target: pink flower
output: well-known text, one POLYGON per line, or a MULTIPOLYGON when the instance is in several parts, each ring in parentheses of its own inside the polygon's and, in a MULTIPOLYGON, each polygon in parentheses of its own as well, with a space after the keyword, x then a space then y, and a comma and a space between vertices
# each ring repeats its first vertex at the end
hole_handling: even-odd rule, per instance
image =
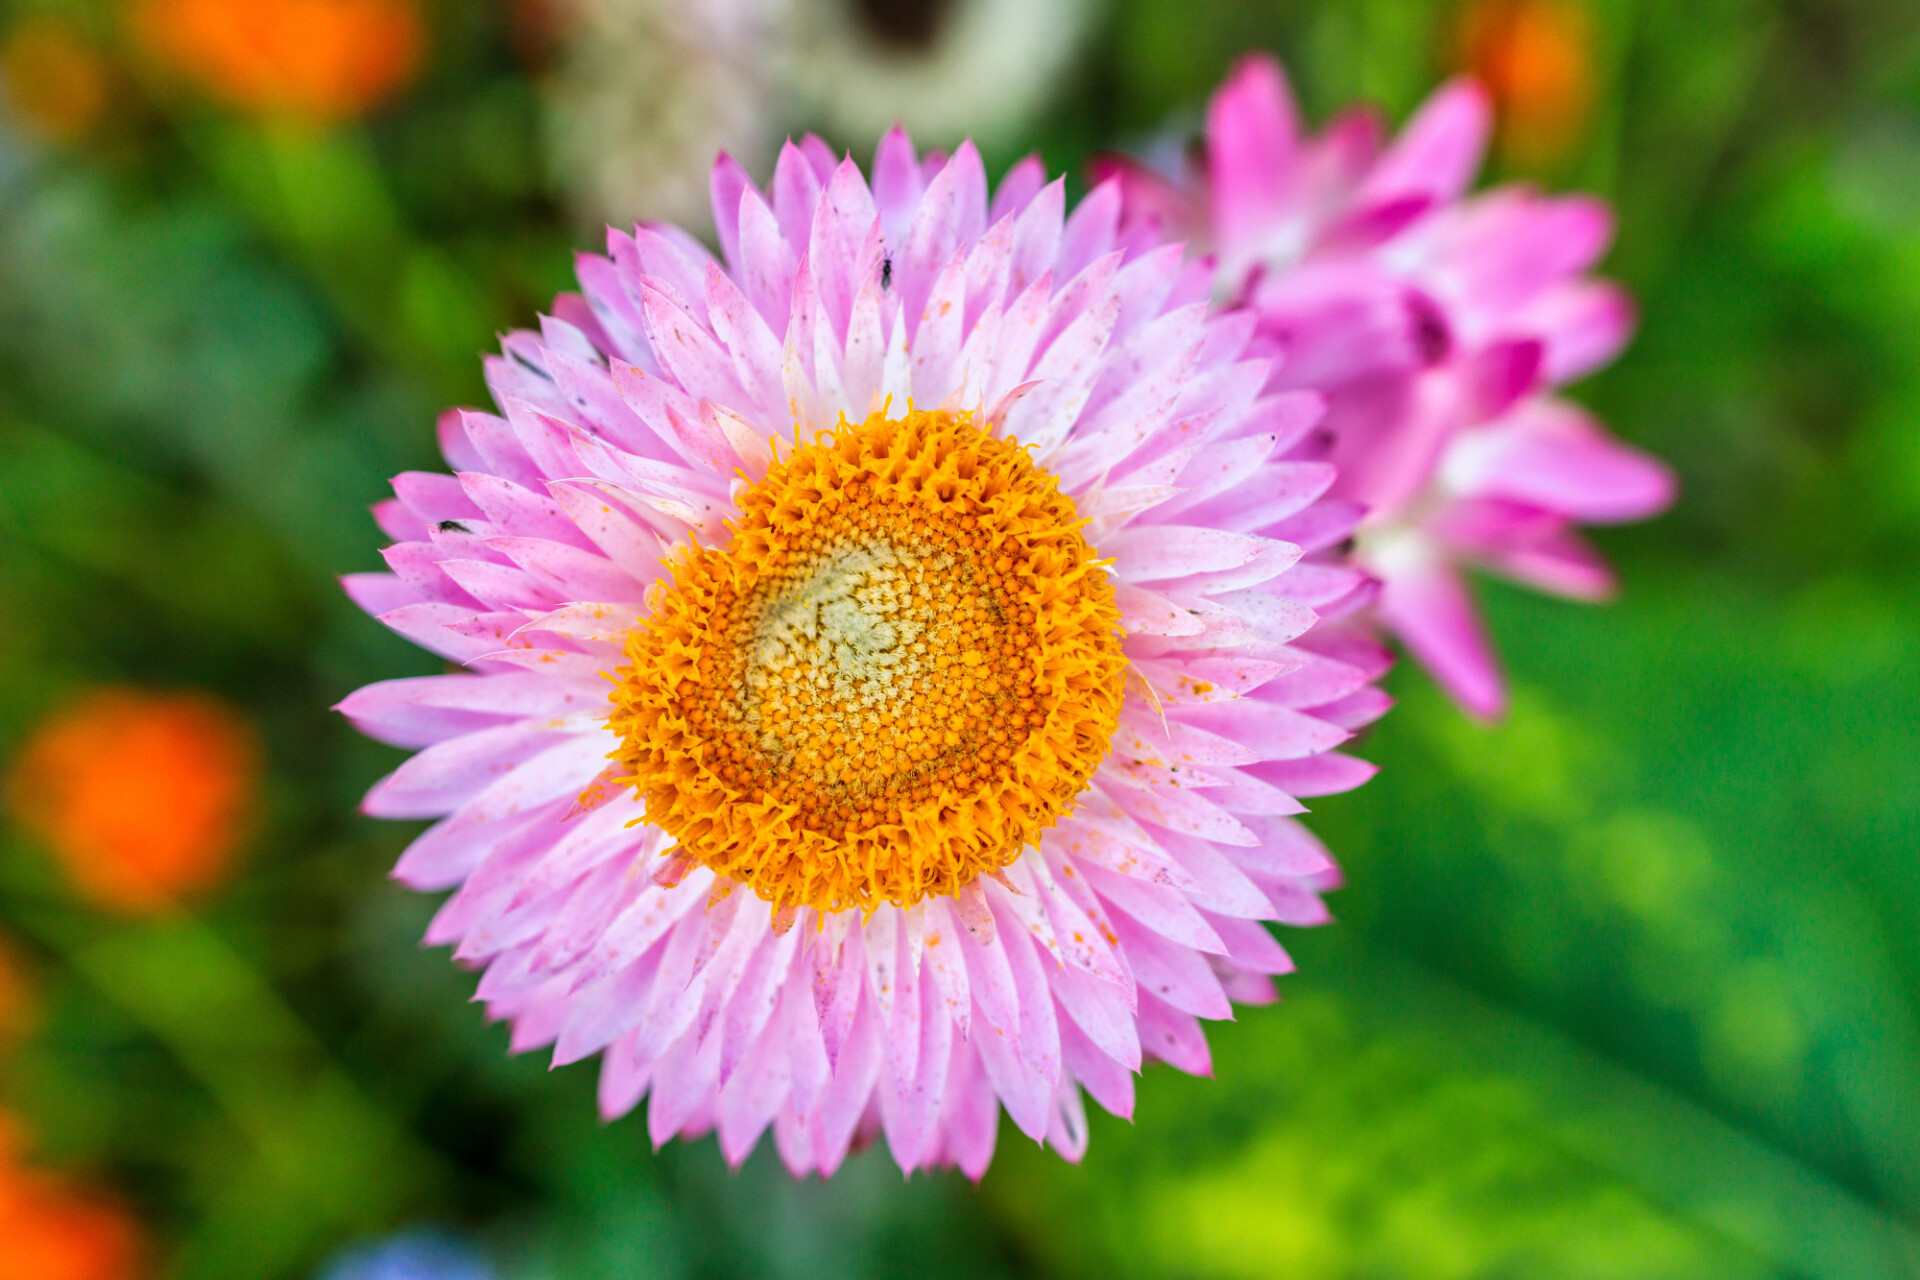
POLYGON ((1218 258, 1217 296, 1257 317, 1253 351, 1275 359, 1269 390, 1314 389, 1329 398, 1322 434, 1290 456, 1328 458, 1340 468, 1333 496, 1364 505, 1353 557, 1382 584, 1375 613, 1463 705, 1483 716, 1500 714, 1504 685, 1459 567, 1469 562, 1557 594, 1590 600, 1610 593, 1613 578, 1574 526, 1645 518, 1671 503, 1675 482, 1664 464, 1613 440, 1586 412, 1550 393, 1613 359, 1631 334, 1632 306, 1618 287, 1586 277, 1611 239, 1611 216, 1597 201, 1509 187, 1466 197, 1487 143, 1490 108, 1477 86, 1458 80, 1437 91, 1389 146, 1374 115, 1350 112, 1316 137, 1303 135, 1282 71, 1271 58, 1244 59, 1210 103, 1205 164, 1172 180, 1123 159, 1104 162, 1127 194, 1122 236, 1132 245, 1183 237, 1218 258))
POLYGON ((653 1140, 717 1130, 726 1159, 741 1162, 769 1126, 790 1170, 832 1173, 852 1145, 883 1133, 903 1170, 952 1163, 976 1178, 989 1163, 1002 1104, 1022 1132, 1078 1159, 1086 1142, 1082 1093, 1126 1116, 1143 1059, 1208 1071, 1200 1020, 1270 1000, 1290 961, 1261 922, 1320 923, 1335 867, 1297 818, 1304 798, 1358 786, 1372 767, 1332 750, 1387 708, 1372 682, 1389 662, 1379 645, 1317 625, 1364 602, 1371 586, 1357 569, 1303 561, 1351 535, 1357 509, 1324 497, 1336 475, 1325 461, 1289 459, 1323 416, 1318 394, 1269 388, 1267 361, 1245 357, 1253 318, 1210 314, 1209 275, 1173 246, 1136 253, 1121 247, 1119 189, 1100 187, 1066 218, 1062 184, 1023 161, 991 195, 975 148, 921 159, 898 130, 881 142, 871 183, 816 139, 784 149, 766 195, 723 157, 711 183, 724 264, 671 226, 609 233, 609 256, 579 258, 581 288, 486 364, 499 414, 459 410, 441 421, 442 448, 456 475, 405 473, 377 510, 391 572, 346 579, 357 603, 467 671, 362 688, 340 706, 368 734, 420 752, 372 790, 364 808, 378 817, 439 819, 405 853, 394 874, 420 891, 454 889, 427 936, 483 972, 478 993, 522 1050, 552 1043, 558 1063, 604 1051, 599 1097, 608 1118, 646 1098, 653 1140))

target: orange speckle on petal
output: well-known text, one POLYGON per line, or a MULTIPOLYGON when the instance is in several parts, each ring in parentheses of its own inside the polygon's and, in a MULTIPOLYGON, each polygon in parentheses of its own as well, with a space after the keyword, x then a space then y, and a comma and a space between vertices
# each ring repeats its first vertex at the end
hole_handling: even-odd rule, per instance
POLYGON ((214 886, 226 877, 256 798, 261 751, 251 727, 226 705, 202 695, 100 689, 55 714, 28 739, 12 763, 6 786, 7 807, 20 826, 49 845, 72 884, 95 905, 130 914, 162 910, 186 895, 214 886))

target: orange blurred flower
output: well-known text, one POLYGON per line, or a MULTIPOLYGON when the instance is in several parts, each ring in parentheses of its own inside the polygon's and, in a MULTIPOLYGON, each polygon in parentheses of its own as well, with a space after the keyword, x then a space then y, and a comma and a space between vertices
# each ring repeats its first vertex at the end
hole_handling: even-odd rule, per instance
POLYGON ((0 74, 4 75, 7 99, 15 114, 33 129, 58 141, 74 141, 87 135, 109 107, 111 70, 101 52, 70 24, 51 16, 24 19, 9 31, 0 47, 0 74))
POLYGON ((133 1218, 120 1206, 79 1195, 49 1175, 20 1164, 21 1133, 17 1122, 0 1112, 0 1280, 131 1280, 141 1274, 139 1229, 133 1218))
POLYGON ((1594 30, 1586 10, 1569 0, 1475 0, 1463 9, 1459 31, 1459 58, 1465 69, 1486 86, 1495 103, 1499 146, 1519 163, 1546 163, 1559 157, 1581 138, 1590 117, 1595 97, 1594 30))
POLYGON ((8 1051, 30 1034, 37 1019, 35 992, 24 961, 10 944, 0 939, 0 1052, 8 1051))
POLYGON ((259 770, 259 747, 251 728, 227 706, 203 695, 103 690, 87 695, 43 724, 20 750, 8 781, 7 804, 19 824, 49 843, 72 881, 91 901, 116 911, 141 912, 162 909, 181 896, 213 885, 225 877, 252 807, 259 770))
POLYGON ((536 71, 544 70, 551 60, 559 40, 561 17, 559 10, 563 0, 510 0, 510 44, 524 65, 536 71))
POLYGON ((215 97, 246 111, 332 121, 360 116, 411 80, 418 69, 424 44, 423 22, 415 0, 133 0, 132 23, 136 36, 162 62, 215 97))

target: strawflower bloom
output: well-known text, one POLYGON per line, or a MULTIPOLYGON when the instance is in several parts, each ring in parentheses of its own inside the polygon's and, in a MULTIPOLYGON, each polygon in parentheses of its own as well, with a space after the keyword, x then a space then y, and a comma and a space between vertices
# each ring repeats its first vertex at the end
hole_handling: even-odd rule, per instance
POLYGON ((1618 287, 1586 277, 1612 236, 1610 213, 1591 198, 1550 198, 1518 185, 1467 197, 1491 127, 1487 98, 1474 83, 1458 80, 1437 91, 1389 146, 1371 113, 1350 112, 1314 138, 1303 134, 1282 70, 1271 58, 1253 56, 1241 63, 1210 103, 1205 164, 1172 178, 1123 159, 1105 163, 1128 193, 1123 239, 1136 244, 1172 234, 1216 255, 1218 296, 1258 327, 1251 349, 1274 360, 1269 390, 1314 389, 1328 396, 1322 429, 1289 456, 1330 459, 1340 471, 1332 496, 1364 507, 1353 558, 1381 582, 1376 615, 1467 709, 1491 717, 1504 708, 1504 684, 1459 567, 1471 563, 1572 599, 1603 598, 1614 580, 1575 526, 1645 518, 1670 504, 1675 484, 1665 465, 1612 439, 1589 413, 1551 392, 1613 359, 1631 334, 1633 309, 1618 287))
POLYGON ((136 0, 131 11, 132 28, 139 41, 163 64, 214 98, 249 113, 330 122, 360 117, 410 82, 418 71, 424 50, 424 26, 416 0, 136 0))
POLYGON ((143 1274, 139 1226, 125 1210, 112 1203, 82 1195, 50 1175, 22 1164, 22 1129, 9 1115, 0 1111, 0 1280, 131 1280, 143 1274))
POLYGON ((30 736, 13 762, 6 788, 9 811, 20 826, 46 843, 83 896, 108 910, 136 914, 161 910, 225 880, 254 808, 260 764, 260 748, 250 725, 227 705, 204 695, 109 689, 94 691, 56 713, 30 736))
POLYGON ((1365 594, 1358 572, 1300 561, 1350 534, 1353 508, 1324 501, 1330 466, 1279 461, 1321 416, 1315 394, 1265 391, 1266 363, 1242 358, 1252 323, 1209 314, 1209 278, 1174 246, 1131 254, 1118 243, 1119 190, 1103 186, 1066 217, 1062 184, 1022 161, 991 195, 975 148, 922 158, 898 129, 881 142, 871 181, 815 139, 785 147, 765 195, 723 156, 711 182, 724 263, 671 226, 609 233, 609 256, 579 259, 581 289, 486 365, 499 413, 448 414, 440 442, 457 475, 405 473, 378 514, 392 572, 349 578, 352 597, 396 630, 469 670, 368 686, 340 708, 370 735, 421 751, 369 793, 374 816, 440 819, 407 849, 394 874, 419 890, 455 888, 427 935, 484 972, 478 992, 521 1050, 553 1043, 557 1063, 603 1051, 599 1104, 613 1118, 646 1096, 653 1141, 717 1130, 723 1156, 738 1164, 767 1128, 794 1173, 835 1171, 853 1143, 883 1134, 903 1170, 950 1163, 977 1177, 990 1161, 1001 1104, 1021 1131, 1077 1159, 1087 1142, 1082 1093, 1126 1116, 1144 1057, 1203 1074, 1210 1063, 1199 1021, 1267 1000, 1290 961, 1261 922, 1320 923, 1334 866, 1296 819, 1302 798, 1357 786, 1371 767, 1331 750, 1384 709, 1381 648, 1323 625, 1365 594))

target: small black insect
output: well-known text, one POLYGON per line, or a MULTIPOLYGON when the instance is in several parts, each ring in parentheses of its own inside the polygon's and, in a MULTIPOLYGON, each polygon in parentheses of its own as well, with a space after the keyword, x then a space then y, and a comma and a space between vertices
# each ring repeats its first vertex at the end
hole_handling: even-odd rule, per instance
POLYGON ((441 533, 449 532, 465 534, 470 532, 467 526, 458 520, 447 519, 438 523, 437 528, 441 533))
POLYGON ((881 267, 880 286, 883 291, 890 290, 893 276, 893 266, 891 255, 883 255, 881 267))

